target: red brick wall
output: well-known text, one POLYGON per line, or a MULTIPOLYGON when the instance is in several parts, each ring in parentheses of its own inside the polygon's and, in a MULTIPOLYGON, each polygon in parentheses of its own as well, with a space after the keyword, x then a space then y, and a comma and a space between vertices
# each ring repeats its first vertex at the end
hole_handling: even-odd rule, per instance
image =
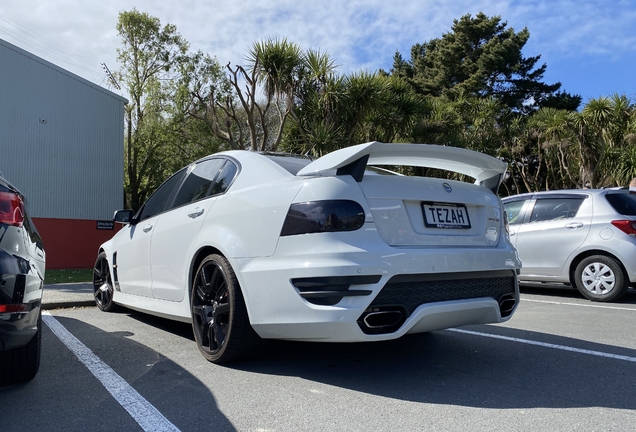
POLYGON ((123 226, 115 222, 113 230, 97 230, 97 221, 93 220, 54 219, 44 218, 32 218, 35 225, 43 240, 46 253, 46 268, 51 269, 91 268, 95 262, 99 246, 113 236, 123 226))

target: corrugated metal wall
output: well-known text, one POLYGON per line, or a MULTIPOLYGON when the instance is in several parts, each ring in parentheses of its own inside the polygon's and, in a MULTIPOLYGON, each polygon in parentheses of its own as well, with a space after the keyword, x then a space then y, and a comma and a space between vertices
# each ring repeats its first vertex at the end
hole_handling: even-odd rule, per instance
POLYGON ((123 207, 123 170, 124 98, 77 76, 0 39, 0 172, 27 196, 33 217, 48 218, 110 220, 115 210, 123 207))

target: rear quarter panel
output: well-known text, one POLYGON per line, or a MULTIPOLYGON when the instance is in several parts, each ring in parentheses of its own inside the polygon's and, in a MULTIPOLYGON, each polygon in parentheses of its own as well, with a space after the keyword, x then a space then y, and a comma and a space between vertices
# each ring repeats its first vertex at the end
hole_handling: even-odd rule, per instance
POLYGON ((241 258, 271 256, 275 250, 283 223, 292 201, 305 181, 291 180, 229 192, 219 197, 206 216, 200 232, 194 249, 198 250, 206 246, 211 246, 217 248, 228 258, 241 258))

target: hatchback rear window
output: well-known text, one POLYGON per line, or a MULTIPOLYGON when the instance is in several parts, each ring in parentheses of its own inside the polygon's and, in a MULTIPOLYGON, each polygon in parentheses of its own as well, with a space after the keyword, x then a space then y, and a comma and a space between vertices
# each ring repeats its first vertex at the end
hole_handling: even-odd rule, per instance
POLYGON ((630 194, 624 193, 619 194, 615 193, 613 194, 607 194, 606 197, 607 200, 614 209, 620 214, 626 216, 636 216, 636 196, 630 194))

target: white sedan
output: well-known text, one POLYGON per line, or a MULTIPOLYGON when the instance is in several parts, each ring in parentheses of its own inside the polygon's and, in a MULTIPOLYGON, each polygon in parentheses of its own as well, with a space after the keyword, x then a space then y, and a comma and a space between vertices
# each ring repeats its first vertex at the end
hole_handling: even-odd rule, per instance
POLYGON ((517 275, 521 264, 508 236, 502 203, 496 194, 507 165, 491 156, 459 148, 420 144, 389 144, 373 142, 337 150, 314 161, 300 156, 239 151, 221 152, 197 161, 177 172, 159 187, 135 215, 129 210, 116 211, 114 220, 127 225, 100 247, 94 273, 95 301, 106 312, 120 305, 155 315, 191 323, 199 349, 207 360, 220 364, 252 353, 263 339, 345 342, 376 341, 463 325, 505 322, 512 316, 519 302, 517 275), (431 167, 475 178, 475 183, 434 178, 399 175, 377 166, 431 167))

